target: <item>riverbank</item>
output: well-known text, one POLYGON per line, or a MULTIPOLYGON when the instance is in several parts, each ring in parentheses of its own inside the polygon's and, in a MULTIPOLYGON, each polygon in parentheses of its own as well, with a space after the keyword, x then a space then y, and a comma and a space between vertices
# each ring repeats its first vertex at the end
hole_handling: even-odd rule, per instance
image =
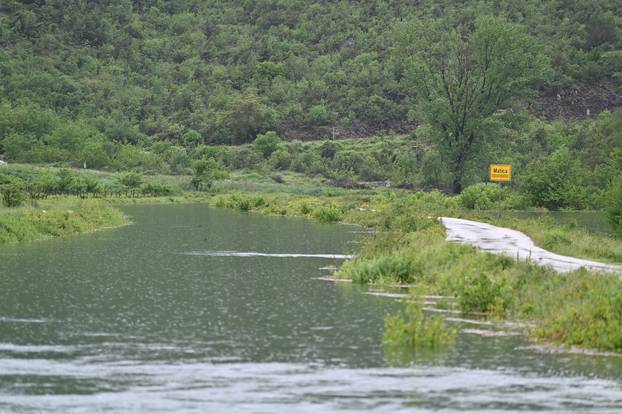
POLYGON ((98 200, 83 200, 72 197, 59 197, 38 202, 36 207, 32 206, 15 208, 0 208, 0 244, 32 241, 72 235, 91 232, 108 228, 119 227, 129 222, 123 213, 117 209, 112 207, 109 202, 98 200))
MULTIPOLYGON (((179 195, 162 197, 114 197, 92 202, 109 206, 117 204, 152 203, 205 203, 211 206, 267 215, 306 217, 323 223, 342 222, 361 225, 373 229, 355 258, 345 262, 336 276, 352 279, 356 282, 379 287, 404 284, 413 286, 409 291, 414 295, 437 295, 454 297, 458 311, 485 313, 489 317, 533 322, 535 327, 529 328, 527 333, 538 342, 597 349, 603 351, 622 351, 622 282, 619 277, 582 270, 563 275, 529 263, 517 262, 509 257, 483 253, 470 246, 459 245, 445 241, 445 230, 436 218, 442 216, 480 219, 482 212, 463 210, 457 197, 450 197, 437 192, 417 192, 377 189, 348 190, 319 185, 279 184, 256 178, 246 181, 237 178, 220 184, 211 193, 187 192, 179 195)), ((618 257, 622 244, 620 239, 590 232, 581 228, 549 222, 539 227, 537 219, 529 221, 503 217, 494 224, 525 230, 517 225, 525 226, 527 234, 538 243, 538 237, 552 232, 547 248, 557 253, 564 249, 575 249, 570 255, 599 260, 618 257), (593 249, 597 243, 601 248, 593 249)), ((59 224, 57 220, 72 221, 59 207, 60 216, 47 226, 40 237, 68 234, 109 226, 107 218, 95 220, 96 226, 59 224)), ((24 218, 36 222, 49 220, 45 213, 23 210, 24 218)), ((30 236, 20 236, 16 240, 28 240, 30 236)), ((58 202, 50 199, 46 203, 58 202)))
MULTIPOLYGON (((484 253, 471 246, 459 245, 445 240, 445 230, 436 218, 440 215, 467 217, 482 214, 459 209, 455 199, 438 193, 358 192, 321 197, 237 192, 218 194, 207 201, 214 206, 274 215, 303 216, 322 222, 343 221, 375 229, 354 259, 346 261, 337 273, 338 277, 352 279, 358 283, 379 287, 409 284, 411 295, 418 296, 430 294, 455 298, 456 309, 464 312, 485 314, 490 318, 526 321, 526 333, 537 342, 618 352, 622 350, 622 280, 617 275, 579 270, 562 275, 550 269, 524 262, 517 262, 511 257, 484 253)), ((577 239, 577 250, 584 256, 594 255, 594 259, 617 257, 621 244, 619 239, 589 232, 581 228, 548 222, 542 226, 537 226, 538 220, 522 221, 534 239, 550 233, 557 234, 548 244, 549 250, 558 251, 573 245, 577 239), (601 243, 602 249, 590 249, 590 243, 601 243)), ((508 219, 507 223, 521 222, 517 219, 508 219)), ((498 218, 499 225, 508 225, 498 218)))

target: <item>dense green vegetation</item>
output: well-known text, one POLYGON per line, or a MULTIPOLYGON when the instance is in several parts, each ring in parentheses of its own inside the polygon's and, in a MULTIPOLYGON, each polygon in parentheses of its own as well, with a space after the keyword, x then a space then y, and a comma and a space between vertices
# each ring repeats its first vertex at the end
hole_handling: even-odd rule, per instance
POLYGON ((274 130, 287 137, 328 136, 333 125, 357 133, 405 126, 413 95, 399 58, 393 54, 396 24, 405 21, 436 21, 439 27, 469 32, 477 15, 497 15, 519 25, 541 45, 542 53, 556 65, 546 77, 546 85, 564 87, 579 81, 600 80, 622 71, 620 25, 622 6, 615 0, 589 2, 561 0, 499 1, 360 1, 320 2, 314 0, 234 2, 186 0, 32 1, 6 0, 0 8, 0 43, 2 50, 3 97, 19 106, 39 106, 71 118, 84 118, 111 141, 128 143, 154 136, 180 142, 197 140, 210 143, 238 143, 251 141, 257 133, 274 130))
POLYGON ((530 107, 528 96, 561 93, 589 83, 615 82, 622 69, 621 5, 613 0, 586 3, 566 0, 528 1, 395 1, 335 2, 295 1, 223 2, 187 0, 165 1, 8 1, 0 4, 0 155, 10 162, 43 163, 145 173, 194 174, 193 188, 207 191, 229 171, 252 168, 261 172, 289 170, 347 181, 389 180, 422 189, 458 190, 485 179, 488 162, 512 162, 518 179, 531 196, 530 204, 552 208, 602 208, 615 196, 604 194, 620 168, 614 161, 616 147, 620 152, 622 114, 605 112, 596 119, 541 121, 530 107), (350 142, 309 147, 295 139, 327 139, 335 133, 337 137, 387 135, 383 148, 364 150, 350 142), (409 135, 397 144, 388 131, 409 135), (235 149, 211 145, 254 143, 235 149), (550 175, 568 178, 552 184, 550 175))
MULTIPOLYGON (((220 175, 218 180, 210 181, 209 191, 196 191, 196 175, 174 176, 147 176, 136 173, 109 173, 76 169, 15 165, 0 166, 0 201, 6 206, 28 205, 58 195, 105 199, 115 202, 154 202, 157 196, 163 201, 209 202, 214 205, 245 211, 255 210, 268 214, 305 216, 324 222, 346 221, 374 227, 380 225, 374 212, 385 209, 387 202, 382 195, 386 192, 399 200, 408 196, 410 190, 386 189, 383 183, 343 181, 319 177, 310 178, 304 174, 282 171, 265 175, 254 172, 226 174, 226 170, 217 169, 209 174, 220 175)), ((612 235, 590 233, 572 222, 561 226, 550 218, 530 219, 516 219, 508 212, 514 209, 523 209, 530 205, 530 194, 522 190, 511 191, 506 187, 487 184, 477 184, 466 189, 458 196, 452 197, 433 192, 434 197, 440 197, 448 211, 428 209, 431 217, 445 214, 469 218, 518 229, 531 236, 539 246, 563 254, 605 261, 622 262, 622 240, 612 235), (499 204, 505 213, 498 218, 499 204)), ((376 143, 372 141, 353 141, 362 154, 380 149, 385 146, 381 140, 376 143)), ((598 196, 597 200, 610 194, 615 197, 616 186, 602 196, 598 196)), ((325 144, 305 144, 310 147, 323 148, 325 144)), ((616 204, 610 203, 610 212, 614 212, 616 204)), ((407 221, 402 226, 408 228, 413 224, 407 221)), ((420 197, 425 193, 416 192, 414 198, 420 197)), ((397 144, 406 142, 397 140, 397 144)))
POLYGON ((457 335, 457 330, 448 328, 442 316, 425 314, 422 302, 418 301, 409 304, 403 314, 391 315, 386 316, 385 321, 385 326, 384 341, 389 348, 393 347, 404 348, 402 347, 412 348, 417 350, 426 349, 431 349, 435 350, 455 343, 457 335))
MULTIPOLYGON (((413 285, 417 294, 434 294, 453 297, 459 309, 465 312, 483 313, 497 317, 534 322, 537 326, 529 333, 540 340, 562 344, 616 351, 622 351, 622 332, 619 328, 622 323, 622 280, 616 274, 599 274, 582 270, 563 275, 531 263, 514 261, 511 257, 480 253, 472 246, 454 244, 445 241, 444 228, 435 218, 437 214, 455 214, 455 200, 435 194, 421 194, 413 197, 384 199, 384 209, 378 199, 375 204, 378 233, 370 238, 355 258, 345 263, 338 274, 364 284, 388 285, 403 284, 413 285)), ((401 337, 405 322, 392 320, 388 325, 390 337, 401 337)), ((571 231, 558 229, 558 234, 566 235, 571 231)), ((615 248, 619 254, 622 248, 619 243, 615 248)))
POLYGON ((70 198, 45 201, 36 207, 23 207, 19 209, 0 209, 0 244, 38 240, 95 231, 105 228, 116 227, 127 223, 127 218, 118 210, 111 207, 108 203, 94 200, 78 200, 70 198))

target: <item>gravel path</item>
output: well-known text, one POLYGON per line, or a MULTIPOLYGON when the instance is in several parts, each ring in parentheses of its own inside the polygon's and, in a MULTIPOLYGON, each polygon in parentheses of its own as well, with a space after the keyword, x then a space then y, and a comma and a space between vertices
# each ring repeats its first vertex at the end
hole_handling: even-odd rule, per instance
POLYGON ((507 255, 520 260, 528 260, 543 266, 549 266, 559 272, 568 272, 576 270, 582 267, 595 271, 613 272, 622 274, 622 265, 609 264, 566 256, 553 253, 536 246, 530 238, 522 232, 485 223, 456 218, 440 217, 439 219, 446 228, 446 238, 450 241, 475 245, 483 251, 507 255))

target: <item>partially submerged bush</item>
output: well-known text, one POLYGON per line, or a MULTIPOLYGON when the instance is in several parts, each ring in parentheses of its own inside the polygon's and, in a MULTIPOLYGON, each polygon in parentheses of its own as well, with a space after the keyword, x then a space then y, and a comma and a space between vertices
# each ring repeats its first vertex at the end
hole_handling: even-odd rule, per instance
POLYGON ((549 282, 548 290, 553 291, 544 298, 550 303, 545 303, 548 308, 552 306, 555 310, 541 319, 532 333, 536 338, 562 344, 593 348, 609 351, 622 351, 622 282, 617 275, 591 274, 584 270, 580 270, 564 276, 556 275, 554 280, 549 282))
POLYGON ((218 196, 215 200, 215 205, 218 207, 224 207, 234 209, 241 211, 250 211, 251 209, 259 207, 265 204, 265 200, 262 196, 257 196, 247 195, 239 193, 233 193, 223 196, 218 196))
POLYGON ((457 331, 447 326, 442 316, 438 315, 426 315, 423 308, 422 302, 418 300, 408 305, 404 313, 402 313, 385 317, 384 328, 384 339, 385 343, 395 346, 403 346, 418 349, 436 349, 454 344, 457 336, 457 331))

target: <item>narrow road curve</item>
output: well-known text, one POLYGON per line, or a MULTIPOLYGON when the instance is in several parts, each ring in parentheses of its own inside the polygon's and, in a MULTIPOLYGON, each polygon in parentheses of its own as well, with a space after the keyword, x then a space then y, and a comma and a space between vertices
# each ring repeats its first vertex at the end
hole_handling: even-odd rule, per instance
POLYGON ((480 250, 487 252, 507 255, 519 260, 530 261, 543 266, 549 266, 559 272, 570 272, 583 267, 589 270, 611 272, 622 274, 622 265, 609 264, 566 256, 553 253, 536 246, 528 236, 521 232, 480 222, 456 218, 438 217, 446 229, 446 239, 453 242, 476 245, 480 250))

